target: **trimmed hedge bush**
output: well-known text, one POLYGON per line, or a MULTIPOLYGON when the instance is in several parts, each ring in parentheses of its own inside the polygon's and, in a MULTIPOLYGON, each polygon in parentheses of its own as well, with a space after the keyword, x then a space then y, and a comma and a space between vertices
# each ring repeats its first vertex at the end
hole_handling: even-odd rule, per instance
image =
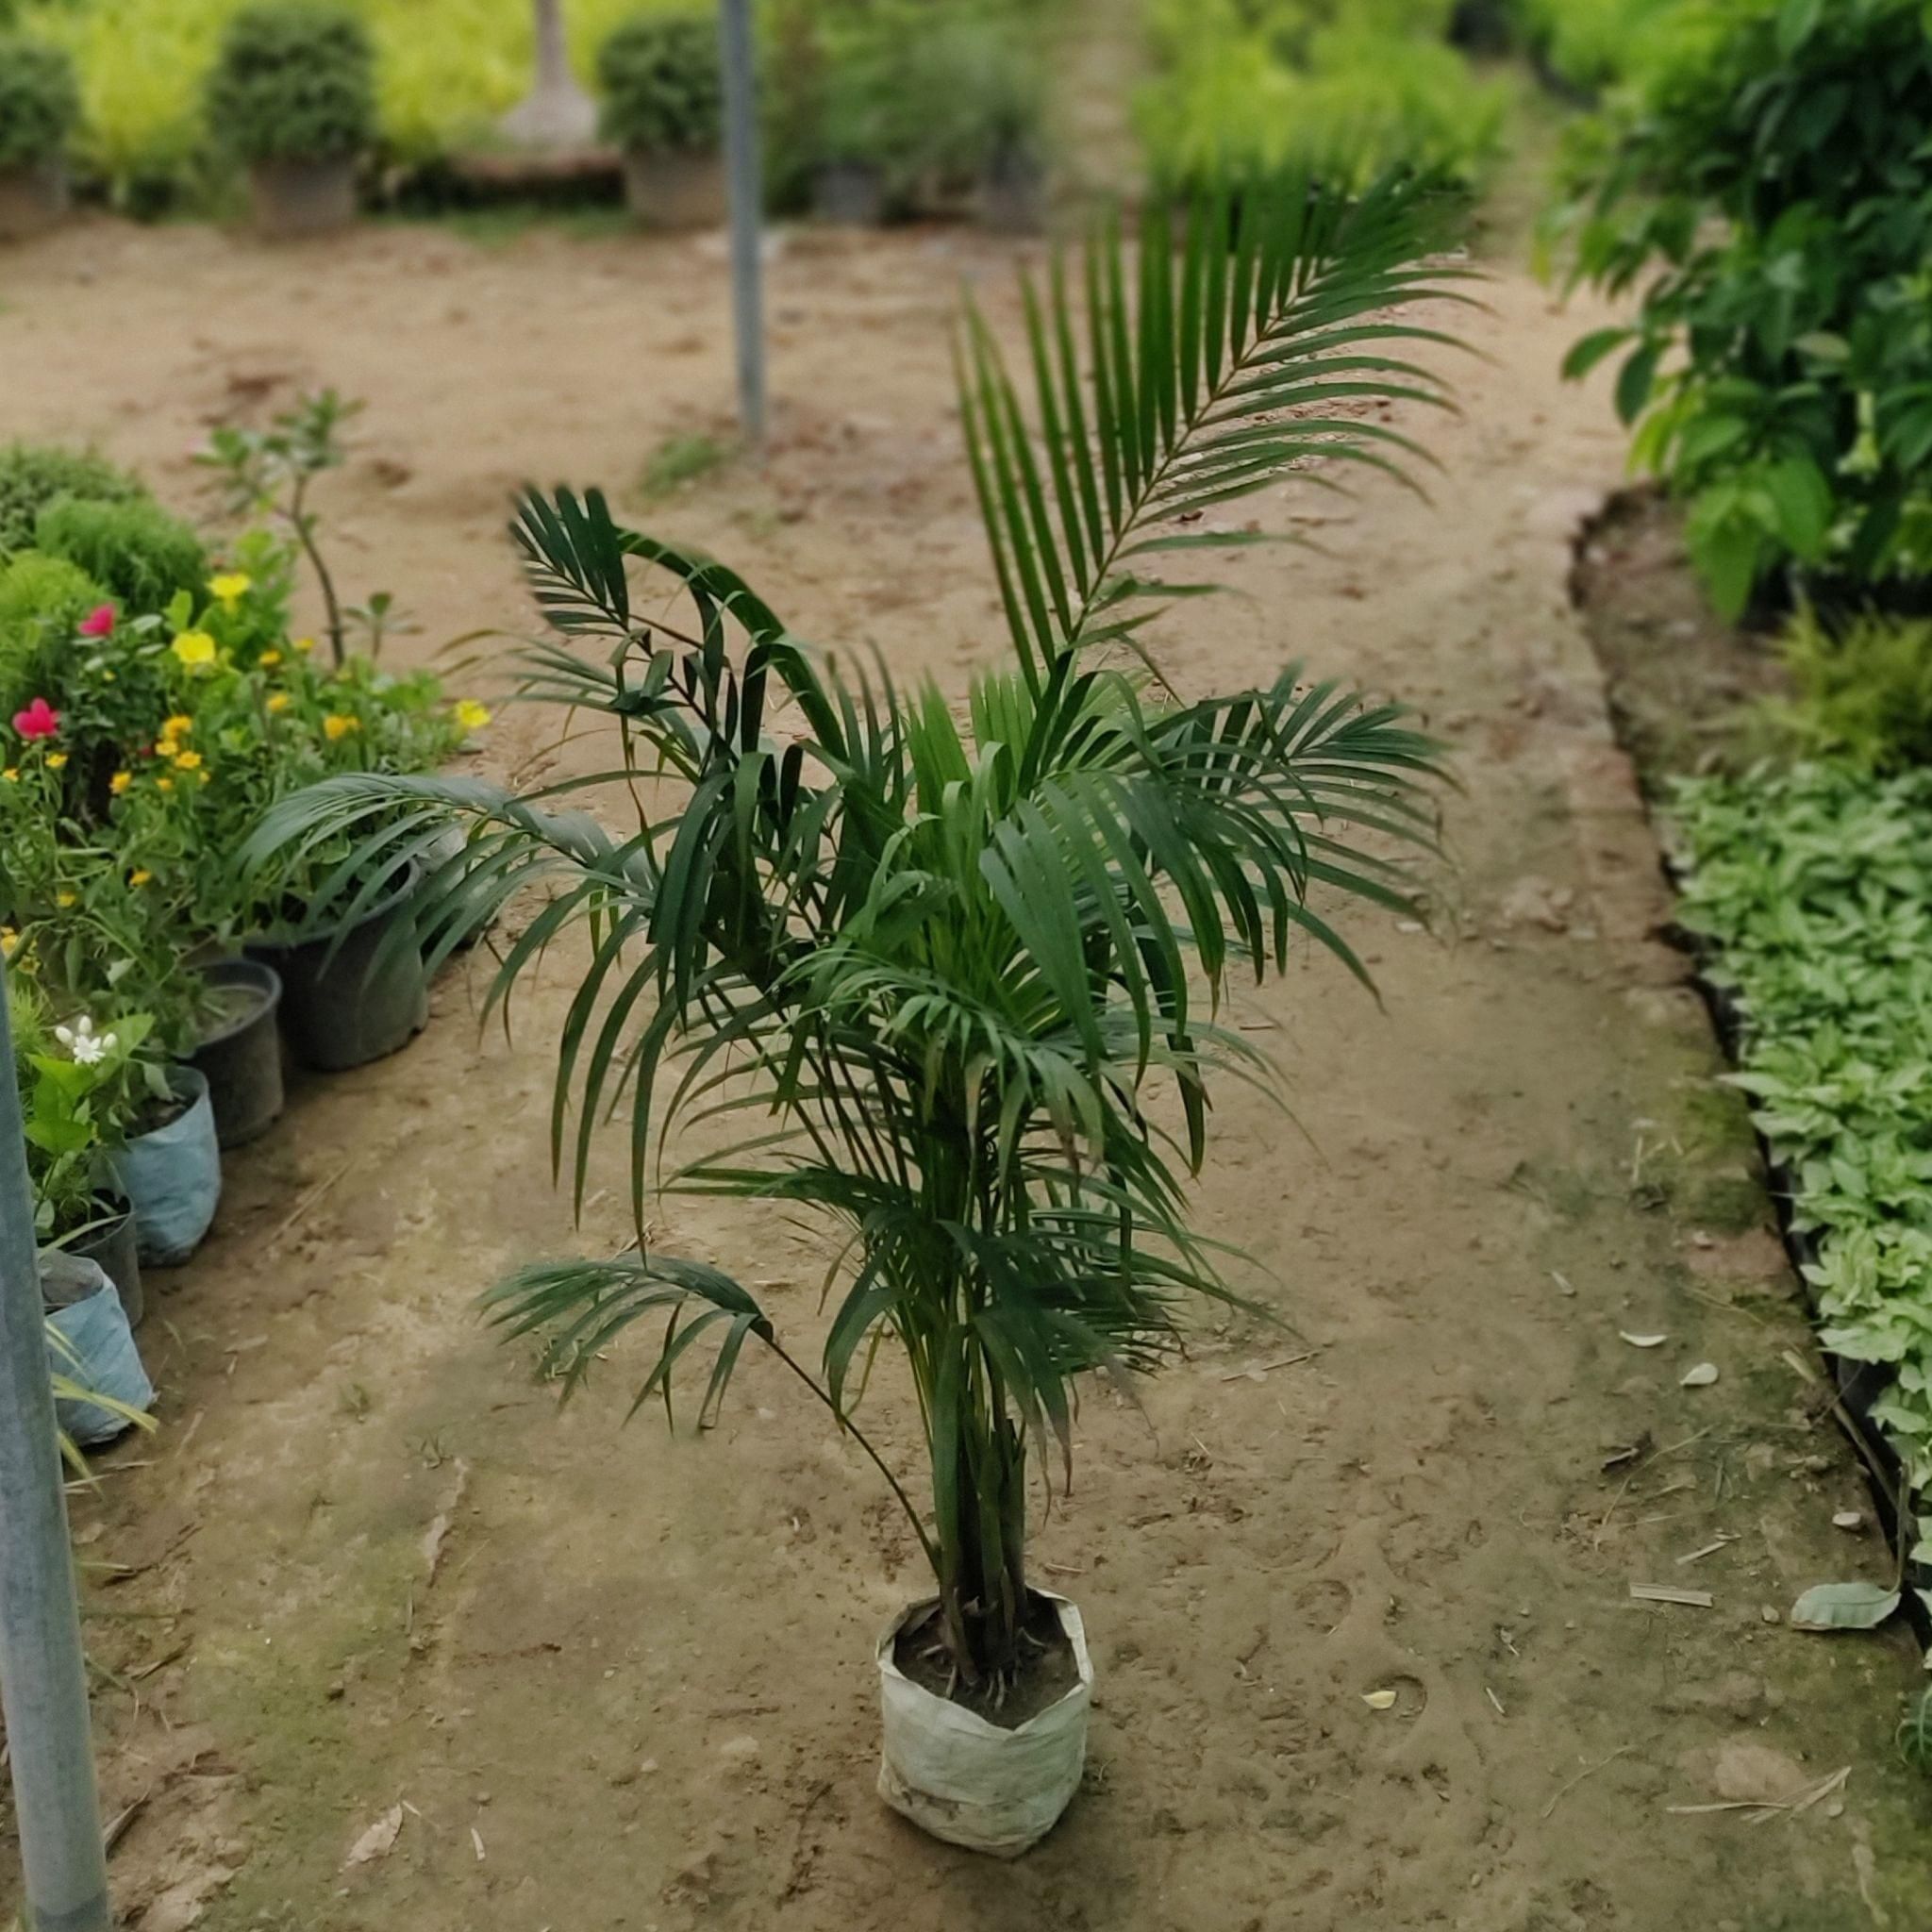
POLYGON ((0 36, 0 170, 14 170, 59 157, 80 118, 80 97, 72 61, 60 48, 21 36, 0 36))
POLYGON ((148 493, 135 478, 94 455, 58 447, 17 442, 0 448, 0 559, 34 545, 41 510, 59 497, 73 497, 100 502, 130 502, 148 493))
POLYGON ((36 549, 79 567, 133 614, 159 613, 179 590, 200 594, 208 574, 206 553, 197 533, 152 501, 99 502, 71 496, 58 499, 42 511, 37 524, 36 549))
POLYGON ((250 162, 323 160, 354 156, 372 146, 376 137, 375 55, 369 33, 356 15, 330 6, 307 4, 307 0, 275 0, 239 12, 229 24, 207 88, 207 108, 211 132, 222 146, 250 162))
POLYGON ((49 687, 55 654, 67 647, 80 620, 104 601, 104 590, 75 565, 28 551, 17 556, 0 571, 0 718, 8 718, 49 687))
POLYGON ((610 35, 600 51, 596 71, 602 101, 601 125, 605 137, 626 151, 649 153, 709 152, 721 144, 722 76, 717 21, 708 15, 694 14, 630 19, 610 35))

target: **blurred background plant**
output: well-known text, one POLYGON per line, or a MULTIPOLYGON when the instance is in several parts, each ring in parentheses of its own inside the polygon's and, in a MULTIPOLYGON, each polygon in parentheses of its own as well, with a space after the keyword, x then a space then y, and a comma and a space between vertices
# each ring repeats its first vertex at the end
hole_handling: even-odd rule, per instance
MULTIPOLYGON (((0 36, 0 173, 31 168, 61 158, 80 118, 80 96, 72 60, 62 48, 10 33, 0 36)), ((6 26, 6 16, 0 13, 0 27, 6 26)))
POLYGON ((258 0, 229 19, 206 86, 206 108, 211 138, 220 148, 248 162, 318 160, 358 156, 374 145, 376 135, 374 46, 358 16, 341 8, 313 0, 258 0))
POLYGON ((1572 151, 1572 200, 1557 221, 1574 250, 1572 278, 1639 301, 1635 324, 1595 331, 1577 343, 1568 366, 1579 376, 1607 356, 1622 356, 1615 393, 1621 416, 1636 428, 1633 463, 1662 477, 1686 505, 1690 551, 1721 611, 1737 617, 1760 594, 1786 599, 1794 586, 1837 604, 1885 601, 1932 567, 1932 199, 1925 108, 1932 99, 1932 38, 1921 0, 1710 1, 1683 14, 1673 55, 1572 151))
POLYGON ((601 131, 606 139, 623 150, 648 153, 706 153, 718 147, 722 138, 722 74, 717 25, 713 13, 642 14, 624 23, 603 42, 597 64, 601 131))

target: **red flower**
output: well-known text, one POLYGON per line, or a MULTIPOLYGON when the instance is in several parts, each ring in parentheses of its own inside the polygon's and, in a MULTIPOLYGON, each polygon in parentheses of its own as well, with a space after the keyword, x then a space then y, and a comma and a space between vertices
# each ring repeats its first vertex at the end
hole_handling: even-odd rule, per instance
POLYGON ((44 697, 36 696, 26 708, 16 713, 12 721, 14 728, 24 740, 31 741, 54 737, 59 728, 60 714, 52 708, 44 697))
POLYGON ((104 638, 111 635, 115 625, 116 614, 112 604, 104 604, 96 608, 78 623, 77 629, 80 635, 94 638, 104 638))

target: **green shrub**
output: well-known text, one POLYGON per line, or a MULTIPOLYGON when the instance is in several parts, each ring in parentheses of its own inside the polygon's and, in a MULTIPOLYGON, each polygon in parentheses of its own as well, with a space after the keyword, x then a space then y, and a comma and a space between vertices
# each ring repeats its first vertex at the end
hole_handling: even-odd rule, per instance
POLYGON ((715 151, 721 141, 722 84, 718 25, 709 14, 662 16, 642 16, 625 23, 605 42, 598 58, 598 82, 603 98, 601 123, 605 137, 627 151, 659 153, 715 151))
POLYGON ((59 157, 80 117, 80 99, 72 62, 61 49, 35 40, 10 35, 0 39, 0 169, 15 169, 59 157))
MULTIPOLYGON (((1251 24, 1233 0, 1209 1, 1192 11, 1197 25, 1164 37, 1166 71, 1141 94, 1136 116, 1156 179, 1182 184, 1223 168, 1315 161, 1362 178, 1396 162, 1469 180, 1479 177, 1501 151, 1508 96, 1507 83, 1479 81, 1462 55, 1427 32, 1374 25, 1309 25, 1298 16, 1251 24)), ((1425 8, 1416 18, 1432 22, 1440 9, 1425 8)))
POLYGON ((208 575, 207 555, 196 532, 149 499, 114 503, 62 496, 42 511, 37 524, 36 549, 47 556, 61 558, 82 569, 132 614, 161 612, 178 590, 200 595, 208 575))
POLYGON ((1667 53, 1672 16, 1687 13, 1687 0, 1515 0, 1519 40, 1537 58, 1548 75, 1582 95, 1595 94, 1616 83, 1648 71, 1667 53))
POLYGON ((34 543, 39 515, 44 507, 58 497, 69 496, 97 501, 128 502, 146 494, 139 481, 97 457, 55 446, 17 442, 0 448, 0 560, 34 543))
POLYGON ((1774 8, 1739 1, 1687 12, 1678 53, 1609 125, 1577 182, 1575 277, 1641 300, 1635 327, 1599 330, 1577 343, 1566 367, 1574 375, 1622 349, 1617 408, 1637 429, 1634 456, 1687 499, 1690 550, 1722 610, 1739 615, 1765 578, 1789 566, 1868 585, 1932 569, 1932 147, 1926 141, 1924 105, 1932 96, 1932 39, 1921 0, 1797 0, 1774 8))
POLYGON ((1932 763, 1932 620, 1903 620, 1881 614, 1856 616, 1834 630, 1807 608, 1790 622, 1779 645, 1793 686, 1793 700, 1774 714, 1786 732, 1808 751, 1842 756, 1865 771, 1888 773, 1932 763))
POLYGON ((357 154, 374 144, 376 131, 374 51, 368 34, 356 15, 327 5, 297 0, 275 0, 239 12, 229 24, 207 88, 207 112, 216 141, 249 162, 336 158, 357 154))
POLYGON ((69 644, 80 621, 106 599, 103 588, 75 564, 25 550, 0 569, 0 726, 35 695, 50 695, 55 685, 58 654, 69 644))
POLYGON ((1872 1410, 1920 1491, 1932 1484, 1932 1058, 1926 1054, 1926 946, 1932 931, 1932 771, 1880 778, 1841 765, 1820 763, 1680 785, 1672 803, 1689 869, 1680 920, 1714 943, 1707 974, 1734 998, 1745 1020, 1740 1073, 1730 1081, 1750 1096, 1757 1124, 1790 1178, 1793 1225, 1819 1238, 1818 1260, 1805 1267, 1828 1348, 1852 1362, 1891 1365, 1895 1377, 1872 1410))

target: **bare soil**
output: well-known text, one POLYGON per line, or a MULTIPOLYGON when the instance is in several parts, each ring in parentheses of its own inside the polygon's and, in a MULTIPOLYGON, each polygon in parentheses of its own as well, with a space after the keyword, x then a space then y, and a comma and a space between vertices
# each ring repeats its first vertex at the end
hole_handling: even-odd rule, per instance
POLYGON ((1570 586, 1605 673, 1607 705, 1621 741, 1631 753, 1646 791, 1660 786, 1669 775, 1736 763, 1766 743, 1760 718, 1765 702, 1789 694, 1773 637, 1727 623, 1713 610, 1698 582, 1684 546, 1681 512, 1656 490, 1620 491, 1580 535, 1570 586))
MULTIPOLYGON (((717 1430, 620 1424, 634 1360, 619 1359, 566 1413, 475 1321, 475 1292, 510 1263, 625 1239, 616 1147, 578 1231, 547 1179, 549 1052, 572 962, 517 1011, 510 1039, 476 1027, 486 954, 443 977, 430 1030, 392 1061, 295 1089, 283 1123, 231 1160, 218 1231, 188 1269, 154 1275, 143 1345, 163 1395, 161 1432, 108 1459, 99 1493, 76 1498, 120 1902, 138 1931, 691 1932, 691 1928, 1111 1932, 1907 1931, 1932 1923, 1924 1790, 1897 1766, 1890 1732, 1918 1664, 1904 1635, 1823 1641, 1780 1621, 1801 1587, 1890 1570, 1878 1541, 1830 1523, 1868 1498, 1836 1434, 1747 1131, 1680 959, 1653 937, 1665 908, 1655 849, 1566 581, 1576 527, 1621 475, 1624 446, 1602 391, 1557 383, 1561 349, 1593 321, 1506 269, 1475 318, 1461 417, 1418 425, 1445 465, 1428 505, 1392 489, 1272 505, 1319 549, 1231 553, 1229 598, 1165 648, 1184 689, 1267 678, 1289 658, 1414 698, 1459 748, 1452 874, 1431 932, 1357 915, 1384 1008, 1315 957, 1235 1012, 1291 1069, 1296 1123, 1229 1092, 1198 1207, 1204 1228, 1260 1255, 1291 1336, 1227 1319, 1134 1407, 1094 1389, 1078 1421, 1075 1490, 1038 1526, 1037 1574, 1081 1602, 1100 1678, 1088 1785, 1044 1846, 1008 1869, 929 1843, 875 1801, 874 1637, 925 1581, 889 1495, 769 1362, 748 1359, 717 1430), (1812 1790, 1843 1768, 1848 1780, 1802 1810, 1708 1809, 1812 1790), (1633 1584, 1707 1591, 1708 1607, 1633 1599, 1633 1584)), ((527 622, 503 530, 507 491, 525 477, 626 487, 665 436, 725 432, 730 389, 724 263, 709 244, 532 233, 481 247, 448 230, 394 226, 275 254, 208 230, 88 224, 0 261, 4 433, 93 439, 189 505, 198 437, 325 382, 369 400, 356 459, 324 492, 347 583, 392 590, 426 625, 401 658, 478 625, 527 622)), ((738 561, 798 627, 959 691, 1001 638, 950 409, 948 330, 962 277, 1012 333, 1011 253, 963 236, 791 239, 774 265, 775 444, 649 511, 652 527, 738 561)), ((677 1203, 657 1238, 741 1271, 808 1349, 825 1257, 776 1214, 677 1203)), ((507 716, 486 762, 527 775, 568 767, 541 717, 507 716)), ((882 1374, 871 1420, 887 1455, 914 1467, 917 1415, 882 1374)))

